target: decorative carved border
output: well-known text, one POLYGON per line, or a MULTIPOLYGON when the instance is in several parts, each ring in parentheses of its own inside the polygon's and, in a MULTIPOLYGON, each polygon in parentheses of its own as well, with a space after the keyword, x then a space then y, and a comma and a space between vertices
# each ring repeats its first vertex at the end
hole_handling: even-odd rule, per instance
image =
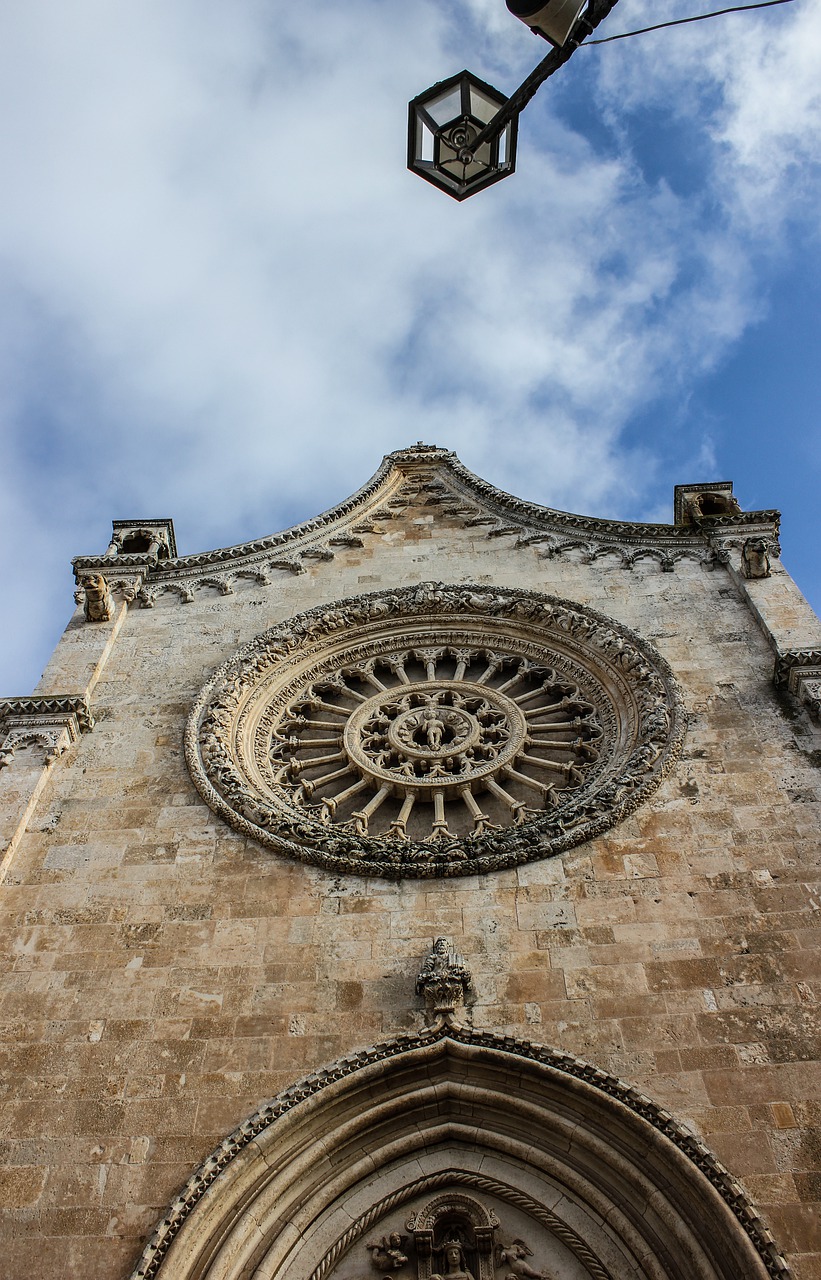
MULTIPOLYGON (((338 548, 363 545, 361 534, 379 534, 385 522, 400 519, 411 504, 420 502, 469 528, 483 529, 485 538, 514 536, 518 548, 542 543, 548 557, 579 549, 586 564, 613 553, 628 570, 644 559, 657 560, 662 571, 673 571, 681 558, 693 558, 710 566, 706 535, 710 531, 763 525, 775 541, 780 517, 777 511, 749 512, 707 519, 703 530, 675 525, 609 520, 561 511, 516 498, 475 475, 450 451, 432 446, 419 445, 386 455, 374 476, 349 498, 317 516, 278 533, 230 547, 178 558, 171 547, 171 558, 157 562, 136 556, 75 558, 75 574, 113 571, 119 559, 120 572, 145 569, 152 583, 140 592, 139 604, 151 608, 158 594, 171 590, 188 603, 202 586, 215 585, 214 570, 228 589, 217 588, 228 595, 235 577, 248 576, 265 583, 270 571, 305 572, 308 560, 332 560, 338 548)), ((678 486, 682 491, 689 488, 723 488, 728 482, 713 486, 678 486)), ((115 530, 119 525, 162 523, 116 521, 115 530)))
POLYGON ((582 1059, 550 1047, 491 1032, 459 1026, 442 1026, 426 1031, 407 1033, 341 1058, 311 1074, 264 1105, 223 1140, 186 1183, 151 1236, 129 1280, 154 1280, 172 1243, 191 1212, 223 1170, 270 1125, 329 1086, 365 1068, 444 1041, 478 1049, 489 1050, 542 1066, 591 1086, 628 1109, 666 1137, 710 1182, 746 1233, 772 1280, 791 1280, 792 1274, 772 1235, 741 1186, 710 1150, 670 1113, 634 1087, 582 1059))
POLYGON ((23 697, 0 698, 0 723, 21 716, 34 717, 76 716, 78 726, 81 732, 88 732, 94 725, 94 719, 87 699, 82 695, 48 696, 31 695, 23 697))
POLYGON ((629 815, 660 785, 680 754, 687 720, 673 672, 652 647, 627 628, 593 610, 544 595, 466 585, 423 584, 349 599, 307 611, 256 638, 220 667, 202 691, 191 712, 185 734, 186 761, 194 783, 209 807, 239 832, 280 853, 339 872, 391 877, 437 877, 494 871, 564 851, 599 835, 629 815), (598 685, 600 703, 608 690, 611 717, 615 714, 617 696, 622 727, 629 726, 629 742, 606 770, 572 792, 566 801, 525 825, 444 841, 437 846, 392 842, 328 826, 264 793, 250 780, 253 771, 244 756, 243 721, 261 715, 265 698, 277 696, 268 686, 310 674, 310 664, 322 662, 335 645, 343 643, 346 655, 360 642, 392 648, 403 619, 457 632, 469 623, 493 627, 500 642, 508 635, 550 664, 559 663, 583 686, 598 685))

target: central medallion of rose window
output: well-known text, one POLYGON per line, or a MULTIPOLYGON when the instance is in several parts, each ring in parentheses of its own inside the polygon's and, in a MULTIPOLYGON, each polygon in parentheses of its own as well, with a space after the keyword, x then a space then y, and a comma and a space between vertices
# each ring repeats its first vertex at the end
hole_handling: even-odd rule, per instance
POLYGON ((292 618, 246 645, 205 687, 189 719, 185 751, 194 782, 211 807, 235 828, 277 851, 339 871, 387 875, 449 875, 491 870, 564 850, 605 830, 631 810, 657 785, 679 750, 684 722, 673 677, 657 654, 634 634, 591 610, 533 593, 425 584, 348 600, 292 618))

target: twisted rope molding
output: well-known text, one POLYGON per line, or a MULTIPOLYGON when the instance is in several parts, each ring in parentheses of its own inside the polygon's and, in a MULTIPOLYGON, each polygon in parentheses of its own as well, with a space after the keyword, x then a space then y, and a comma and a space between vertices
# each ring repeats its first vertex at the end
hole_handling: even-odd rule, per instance
POLYGON ((538 1064, 590 1085, 628 1108, 668 1138, 705 1176, 729 1208, 753 1244, 771 1280, 793 1280, 793 1273, 742 1186, 704 1145, 668 1112, 639 1090, 582 1059, 556 1049, 488 1031, 476 1030, 448 1022, 420 1032, 406 1033, 341 1058, 307 1077, 262 1107, 225 1138, 187 1182, 151 1236, 129 1280, 154 1280, 172 1243, 193 1209, 228 1164, 255 1138, 277 1120, 330 1085, 372 1065, 447 1041, 468 1047, 496 1052, 538 1064))
POLYGON ((577 1258, 588 1270, 592 1280, 613 1280, 612 1274, 578 1234, 555 1214, 529 1195, 493 1178, 460 1170, 449 1170, 423 1177, 385 1197, 358 1219, 330 1249, 310 1276, 309 1280, 323 1280, 339 1259, 371 1226, 386 1214, 415 1196, 434 1190, 442 1186, 459 1185, 468 1186, 473 1190, 496 1196, 533 1217, 552 1232, 577 1258))

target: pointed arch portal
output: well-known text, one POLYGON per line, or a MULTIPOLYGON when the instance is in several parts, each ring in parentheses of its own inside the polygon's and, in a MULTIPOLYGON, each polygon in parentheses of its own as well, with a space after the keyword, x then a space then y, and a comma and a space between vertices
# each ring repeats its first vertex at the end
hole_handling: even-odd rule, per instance
POLYGON ((639 1092, 584 1062, 548 1048, 483 1032, 441 1025, 431 1032, 397 1038, 326 1067, 257 1112, 215 1151, 184 1188, 148 1243, 131 1280, 359 1280, 394 1275, 400 1280, 469 1275, 478 1280, 543 1276, 552 1280, 764 1280, 791 1274, 742 1189, 700 1142, 639 1092))

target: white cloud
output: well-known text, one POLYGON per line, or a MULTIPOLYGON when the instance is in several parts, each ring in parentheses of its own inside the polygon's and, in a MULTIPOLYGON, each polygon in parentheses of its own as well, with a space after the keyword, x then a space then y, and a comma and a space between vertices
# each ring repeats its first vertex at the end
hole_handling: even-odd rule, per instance
MULTIPOLYGON (((605 46, 602 50, 602 82, 611 113, 618 114, 619 105, 642 110, 654 105, 689 121, 701 146, 705 135, 713 140, 713 190, 740 230, 770 234, 783 219, 801 212, 817 219, 819 140, 821 133, 821 7, 808 0, 796 0, 792 4, 724 16, 605 46)), ((639 27, 662 19, 657 0, 622 0, 607 23, 607 33, 639 27)), ((682 17, 695 11, 689 0, 676 0, 665 7, 664 18, 682 17)))
MULTIPOLYGON (((406 100, 466 63, 508 91, 545 50, 496 0, 387 6, 383 0, 317 1, 307 22, 302 7, 260 0, 115 3, 105 0, 29 0, 0 14, 0 108, 7 123, 0 145, 6 192, 0 218, 0 362, 7 465, 0 487, 3 537, 31 546, 50 599, 70 599, 68 556, 104 547, 111 517, 172 514, 184 551, 258 535, 328 505, 361 484, 385 451, 422 437, 457 449, 468 465, 508 488, 556 505, 604 511, 647 500, 658 457, 655 441, 623 451, 619 432, 662 386, 686 385, 721 357, 759 308, 746 237, 766 220, 753 199, 759 179, 787 210, 790 174, 817 156, 817 100, 807 48, 818 38, 818 17, 783 24, 766 54, 751 32, 738 43, 736 57, 694 35, 641 52, 638 40, 577 54, 573 75, 601 75, 597 100, 622 132, 608 148, 596 148, 563 118, 562 91, 548 89, 524 118, 518 175, 460 206, 404 172, 406 100), (700 104, 710 92, 721 99, 715 118, 694 123, 694 145, 706 154, 704 192, 684 196, 641 171, 619 103, 653 109, 695 78, 700 104), (760 79, 772 88, 772 111, 756 108, 760 79), (795 103, 776 89, 782 81, 800 86, 795 103)), ((0 678, 0 692, 19 692, 29 641, 13 639, 19 613, 7 594, 7 678, 0 678)), ((650 6, 624 0, 607 25, 639 16, 650 6)))

